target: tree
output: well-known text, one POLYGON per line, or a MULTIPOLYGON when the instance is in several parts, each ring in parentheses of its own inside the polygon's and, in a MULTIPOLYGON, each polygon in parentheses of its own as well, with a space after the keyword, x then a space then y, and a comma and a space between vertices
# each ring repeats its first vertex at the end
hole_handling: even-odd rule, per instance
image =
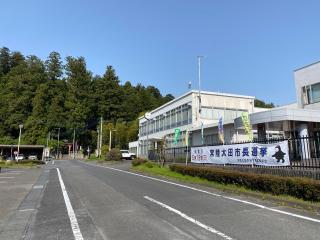
POLYGON ((112 66, 107 66, 106 71, 102 78, 96 79, 95 84, 95 95, 97 107, 97 111, 98 115, 109 121, 115 122, 119 116, 119 112, 121 111, 121 105, 122 97, 123 93, 119 85, 119 80, 112 66))
POLYGON ((67 85, 67 92, 65 105, 68 112, 68 120, 66 124, 68 128, 77 128, 82 129, 86 126, 86 121, 90 114, 90 107, 88 103, 91 78, 91 74, 86 68, 86 63, 84 57, 75 58, 70 56, 66 58, 67 63, 65 67, 66 71, 67 79, 66 77, 67 85))
POLYGON ((56 127, 61 129, 60 139, 66 139, 70 142, 73 136, 73 128, 75 128, 78 144, 85 148, 89 146, 91 150, 96 146, 97 140, 96 128, 101 115, 107 123, 107 129, 104 129, 103 142, 108 145, 109 141, 109 129, 117 129, 113 134, 113 142, 122 148, 127 148, 128 142, 136 140, 138 132, 138 118, 141 113, 151 110, 173 99, 172 95, 161 96, 160 90, 153 86, 146 87, 141 84, 134 86, 128 81, 122 86, 113 66, 107 66, 104 74, 93 78, 91 73, 87 70, 86 62, 83 57, 76 58, 71 56, 66 58, 66 65, 63 64, 59 53, 51 52, 45 62, 33 55, 25 56, 17 51, 10 52, 9 48, 3 47, 0 52, 0 143, 16 143, 19 133, 19 124, 24 124, 23 139, 26 143, 45 143, 45 139, 49 131, 56 131, 56 127))
POLYGON ((51 52, 48 58, 45 63, 46 71, 48 75, 49 80, 52 81, 58 80, 62 75, 63 73, 63 68, 61 58, 59 53, 55 52, 51 52))
POLYGON ((20 64, 21 64, 25 61, 25 57, 19 52, 15 51, 16 52, 12 52, 10 59, 10 69, 11 69, 19 65, 20 64))
POLYGON ((266 108, 273 108, 275 107, 273 103, 272 102, 270 103, 265 103, 264 101, 257 99, 254 100, 254 105, 255 107, 266 108))
POLYGON ((10 50, 6 47, 4 47, 0 49, 0 75, 2 75, 7 74, 10 70, 10 50))

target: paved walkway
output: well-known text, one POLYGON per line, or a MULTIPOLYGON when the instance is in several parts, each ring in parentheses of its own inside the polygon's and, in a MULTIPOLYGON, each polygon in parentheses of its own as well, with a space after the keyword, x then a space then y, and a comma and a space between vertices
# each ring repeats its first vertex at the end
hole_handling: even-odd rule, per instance
POLYGON ((21 203, 29 192, 33 185, 39 177, 43 169, 2 169, 0 176, 0 235, 4 225, 8 220, 16 211, 19 207, 21 203))

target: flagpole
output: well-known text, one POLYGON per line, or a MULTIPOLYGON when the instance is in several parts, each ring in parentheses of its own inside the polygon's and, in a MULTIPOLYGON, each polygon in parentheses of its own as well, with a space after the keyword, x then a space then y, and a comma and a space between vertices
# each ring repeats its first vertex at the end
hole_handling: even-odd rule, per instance
POLYGON ((185 141, 187 149, 186 147, 187 152, 186 155, 186 160, 185 164, 187 167, 188 163, 188 159, 189 153, 188 154, 189 147, 188 149, 189 143, 189 131, 187 128, 185 135, 185 141))
POLYGON ((185 164, 187 167, 188 163, 188 155, 189 157, 188 150, 188 144, 187 146, 187 150, 186 157, 186 162, 185 164))

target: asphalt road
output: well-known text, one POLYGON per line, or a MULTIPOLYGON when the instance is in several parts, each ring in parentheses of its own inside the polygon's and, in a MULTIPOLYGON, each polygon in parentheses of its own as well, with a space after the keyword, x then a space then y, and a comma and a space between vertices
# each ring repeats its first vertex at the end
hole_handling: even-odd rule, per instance
POLYGON ((77 161, 55 161, 55 163, 47 165, 46 176, 43 177, 43 189, 37 205, 29 211, 34 212, 22 239, 55 239, 97 239, 142 240, 209 239, 275 240, 279 239, 283 240, 320 239, 320 216, 298 212, 263 201, 253 203, 246 198, 238 196, 227 196, 218 192, 199 187, 194 188, 133 174, 127 172, 124 166, 109 168, 93 166, 77 161))

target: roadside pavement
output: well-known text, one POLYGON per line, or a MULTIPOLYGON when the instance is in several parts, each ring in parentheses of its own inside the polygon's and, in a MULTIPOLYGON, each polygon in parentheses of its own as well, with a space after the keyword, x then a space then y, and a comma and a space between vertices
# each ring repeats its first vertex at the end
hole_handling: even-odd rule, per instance
MULTIPOLYGON (((22 201, 24 200, 41 174, 42 170, 41 168, 35 168, 33 169, 2 169, 2 172, 0 174, 0 236, 3 229, 7 224, 12 216, 16 213, 20 206, 22 201)), ((0 237, 0 240, 5 238, 0 237)))

